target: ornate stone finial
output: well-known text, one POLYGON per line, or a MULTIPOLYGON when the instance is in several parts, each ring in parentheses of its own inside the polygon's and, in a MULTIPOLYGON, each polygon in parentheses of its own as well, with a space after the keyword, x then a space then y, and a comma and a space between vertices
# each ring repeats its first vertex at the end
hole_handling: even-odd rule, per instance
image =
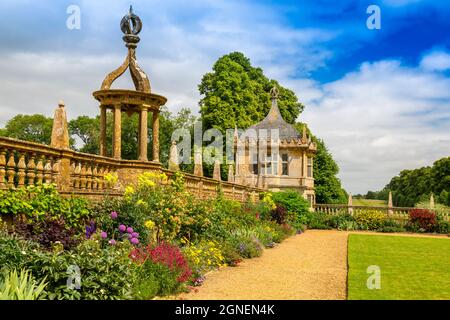
POLYGON ((279 93, 279 91, 277 87, 275 86, 273 86, 270 91, 270 96, 271 94, 272 99, 278 99, 279 93))
POLYGON ((308 143, 308 139, 307 135, 306 124, 304 124, 303 127, 302 132, 301 143, 305 144, 308 143))
POLYGON ((63 100, 60 100, 58 103, 58 107, 63 108, 65 107, 65 104, 63 100))
POLYGON ((139 34, 142 29, 142 22, 140 18, 133 13, 132 5, 130 7, 129 13, 122 18, 120 25, 121 29, 124 34, 123 39, 126 43, 126 47, 136 47, 140 39, 137 35, 139 34))
POLYGON ((131 6, 130 8, 130 12, 125 16, 123 18, 120 25, 121 29, 124 34, 123 39, 126 43, 126 47, 128 48, 128 54, 122 65, 106 76, 101 86, 101 90, 109 90, 113 82, 118 78, 129 68, 133 82, 137 91, 148 93, 151 93, 151 88, 149 79, 145 72, 138 65, 136 57, 136 50, 137 44, 141 39, 137 36, 142 28, 142 23, 139 17, 133 13, 131 6))

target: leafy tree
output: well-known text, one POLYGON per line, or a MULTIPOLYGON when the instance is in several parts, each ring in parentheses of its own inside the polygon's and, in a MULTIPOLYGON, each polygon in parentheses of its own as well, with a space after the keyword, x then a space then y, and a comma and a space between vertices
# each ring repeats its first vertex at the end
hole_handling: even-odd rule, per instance
POLYGON ((25 115, 19 114, 14 117, 8 121, 4 129, 0 133, 3 136, 39 143, 44 144, 50 144, 51 138, 52 128, 53 122, 52 118, 44 117, 46 116, 38 114, 32 115, 25 115))
POLYGON ((437 161, 430 167, 424 167, 413 170, 402 170, 398 176, 393 177, 383 190, 375 193, 378 199, 387 200, 389 191, 392 191, 394 205, 399 206, 411 207, 420 202, 429 200, 431 193, 435 194, 435 201, 445 205, 450 205, 449 191, 450 189, 450 157, 446 157, 437 161))
POLYGON ((317 145, 317 152, 314 161, 314 175, 315 183, 316 203, 346 203, 347 199, 347 194, 341 185, 341 181, 336 177, 339 172, 339 167, 332 157, 323 140, 314 137, 313 139, 317 145))
POLYGON ((204 75, 199 86, 200 93, 204 96, 199 102, 204 129, 214 128, 224 131, 236 127, 244 129, 262 120, 267 114, 270 108, 270 90, 275 84, 279 88, 280 96, 278 103, 280 111, 286 121, 292 124, 303 110, 304 106, 299 102, 294 92, 279 85, 277 81, 268 79, 263 73, 262 69, 252 66, 249 59, 239 52, 234 52, 221 57, 214 65, 212 71, 204 75))

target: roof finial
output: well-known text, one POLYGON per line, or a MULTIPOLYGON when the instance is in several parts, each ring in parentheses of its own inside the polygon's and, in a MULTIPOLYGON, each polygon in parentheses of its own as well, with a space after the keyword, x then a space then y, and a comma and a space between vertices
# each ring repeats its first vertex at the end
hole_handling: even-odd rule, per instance
POLYGON ((138 16, 133 13, 133 9, 130 4, 130 9, 128 14, 123 17, 120 24, 121 29, 124 34, 123 40, 126 42, 126 46, 130 48, 135 48, 140 39, 137 35, 139 34, 142 28, 142 24, 141 20, 138 16))
POLYGON ((278 99, 279 93, 279 91, 276 85, 275 85, 271 88, 270 92, 270 96, 271 94, 272 99, 278 99))

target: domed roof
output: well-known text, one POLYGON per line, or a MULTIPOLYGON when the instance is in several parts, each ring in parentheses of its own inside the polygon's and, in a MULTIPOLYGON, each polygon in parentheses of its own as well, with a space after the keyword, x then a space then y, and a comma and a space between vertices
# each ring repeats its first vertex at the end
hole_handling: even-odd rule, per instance
MULTIPOLYGON (((278 92, 276 88, 271 89, 272 101, 272 105, 270 110, 266 117, 262 121, 255 125, 251 126, 248 130, 254 130, 258 133, 260 129, 270 130, 277 129, 279 130, 279 139, 301 139, 301 134, 296 130, 294 126, 286 122, 283 118, 280 112, 277 104, 278 92)), ((268 136, 270 133, 268 131, 268 136)))

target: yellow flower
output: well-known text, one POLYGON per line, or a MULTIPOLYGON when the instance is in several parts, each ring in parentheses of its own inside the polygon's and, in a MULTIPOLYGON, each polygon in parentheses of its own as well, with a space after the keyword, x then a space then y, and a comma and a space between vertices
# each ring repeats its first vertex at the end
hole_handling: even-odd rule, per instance
POLYGON ((155 223, 151 220, 147 220, 149 221, 146 221, 144 225, 145 225, 146 228, 150 230, 154 228, 155 227, 155 223))
POLYGON ((134 190, 135 191, 132 185, 128 185, 125 189, 125 191, 124 196, 127 197, 132 196, 130 195, 134 194, 134 190))
POLYGON ((141 205, 145 205, 146 203, 141 199, 139 199, 136 203, 136 205, 139 205, 137 206, 141 205))

